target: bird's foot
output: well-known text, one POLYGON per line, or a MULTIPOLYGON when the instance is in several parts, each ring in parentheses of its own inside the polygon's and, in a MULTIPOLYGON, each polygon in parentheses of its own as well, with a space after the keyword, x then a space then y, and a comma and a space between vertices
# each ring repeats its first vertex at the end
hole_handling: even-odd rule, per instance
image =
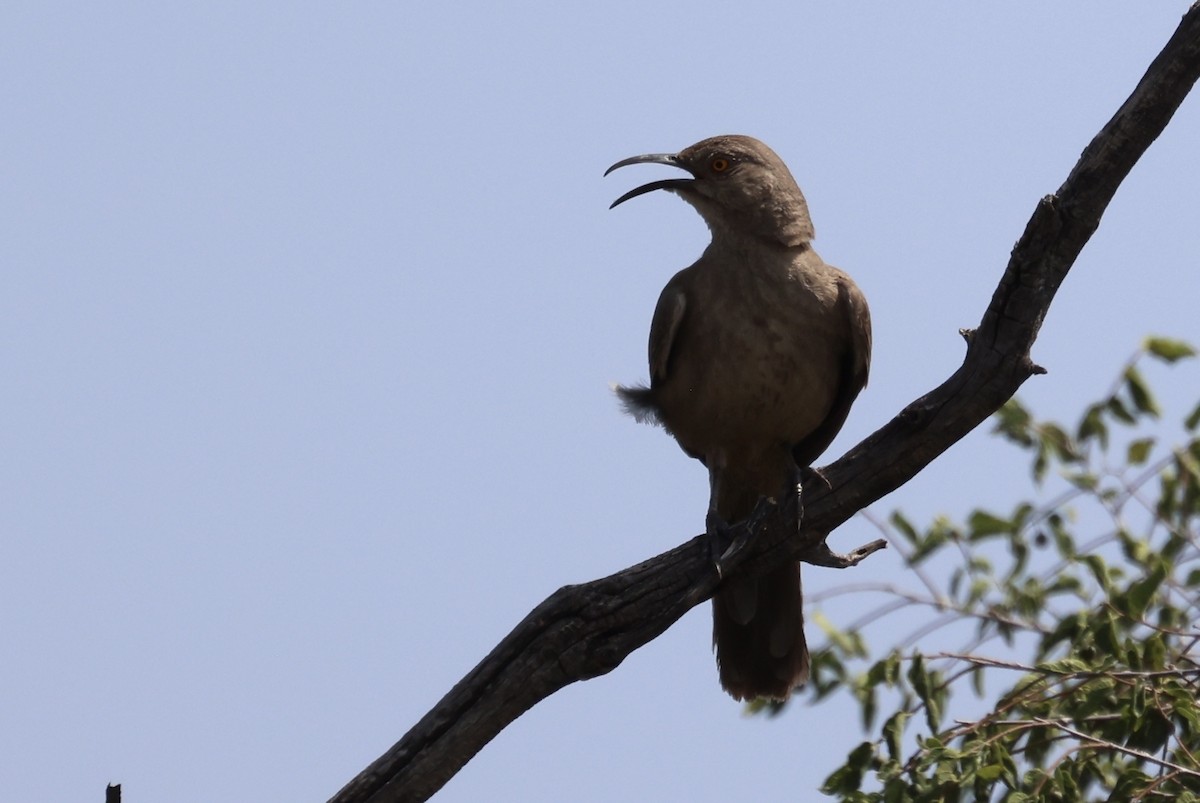
POLYGON ((803 524, 803 505, 802 496, 804 483, 815 477, 828 486, 828 481, 818 469, 810 467, 795 467, 783 491, 782 502, 778 498, 765 496, 759 498, 748 516, 742 522, 730 525, 714 510, 709 511, 706 521, 710 557, 720 577, 724 577, 733 558, 741 552, 748 543, 751 536, 765 527, 768 520, 779 516, 798 532, 803 524))
POLYGON ((802 526, 804 517, 803 494, 803 487, 806 482, 815 477, 828 486, 828 481, 818 469, 811 467, 801 467, 795 466, 786 488, 783 511, 789 523, 794 523, 794 528, 798 533, 802 526))
POLYGON ((711 559, 716 569, 719 578, 725 578, 727 567, 735 556, 741 552, 748 542, 752 528, 745 523, 737 525, 730 525, 715 511, 710 510, 706 519, 706 529, 711 559))

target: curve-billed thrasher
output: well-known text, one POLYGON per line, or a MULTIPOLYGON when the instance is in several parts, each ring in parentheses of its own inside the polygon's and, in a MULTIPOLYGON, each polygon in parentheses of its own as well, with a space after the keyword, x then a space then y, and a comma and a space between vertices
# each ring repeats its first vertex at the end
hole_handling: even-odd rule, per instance
MULTIPOLYGON (((824 263, 812 249, 813 229, 804 197, 783 161, 763 143, 747 136, 719 136, 702 141, 676 154, 649 154, 618 161, 607 172, 632 164, 657 163, 685 169, 692 177, 657 180, 622 195, 613 205, 661 188, 678 194, 701 214, 712 233, 711 243, 696 263, 676 274, 663 289, 651 323, 649 346, 650 386, 617 388, 625 407, 638 420, 662 424, 687 454, 704 462, 711 475, 709 533, 718 541, 728 524, 746 519, 761 499, 797 492, 794 479, 826 449, 845 421, 849 408, 867 381, 871 344, 870 318, 865 298, 847 274, 824 263)), ((757 578, 727 577, 713 599, 714 641, 722 686, 737 700, 764 697, 783 700, 807 678, 809 659, 804 636, 799 564, 789 563, 757 578)))

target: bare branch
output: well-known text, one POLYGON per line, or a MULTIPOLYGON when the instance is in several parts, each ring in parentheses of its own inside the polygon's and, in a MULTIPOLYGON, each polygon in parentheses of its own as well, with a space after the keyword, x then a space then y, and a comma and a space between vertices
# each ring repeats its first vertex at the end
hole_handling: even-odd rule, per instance
POLYGON ((1200 670, 1194 669, 1138 670, 1110 670, 1098 671, 1076 670, 1060 670, 963 653, 941 652, 928 657, 933 658, 944 658, 967 662, 977 666, 1006 669, 1032 674, 1041 674, 1058 676, 1068 679, 1081 679, 1104 678, 1143 680, 1157 678, 1177 678, 1186 680, 1192 677, 1200 677, 1200 670))
POLYGON ((1039 726, 1061 730, 1080 740, 1084 746, 1122 753, 1136 759, 1163 767, 1193 778, 1200 779, 1200 772, 1174 763, 1135 749, 1090 735, 1080 731, 1063 721, 1057 721, 1035 718, 1029 722, 1039 726))

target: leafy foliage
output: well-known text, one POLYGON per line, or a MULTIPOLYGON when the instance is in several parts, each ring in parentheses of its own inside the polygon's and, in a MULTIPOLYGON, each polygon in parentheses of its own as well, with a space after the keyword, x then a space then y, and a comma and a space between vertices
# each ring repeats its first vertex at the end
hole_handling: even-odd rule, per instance
POLYGON ((1128 362, 1104 398, 1087 407, 1074 427, 1039 419, 1014 398, 996 416, 996 432, 1030 454, 1033 481, 1043 492, 1050 482, 1064 489, 1045 502, 1021 501, 1008 512, 975 510, 960 524, 941 518, 922 530, 897 512, 888 522, 876 521, 925 587, 920 593, 888 587, 889 601, 861 624, 918 606, 932 614, 875 661, 857 624, 840 630, 820 617, 829 645, 814 656, 812 691, 818 700, 846 687, 856 696, 868 736, 826 780, 821 791, 844 801, 879 803, 939 801, 1200 801, 1200 431, 1200 402, 1187 414, 1170 447, 1163 444, 1162 410, 1142 372, 1147 361, 1175 364, 1196 354, 1191 345, 1163 338, 1149 338, 1128 362), (918 648, 935 631, 970 626, 966 650, 925 653, 918 648), (998 679, 1004 690, 988 697, 986 687, 998 679), (984 647, 1003 648, 1004 657, 984 655, 984 647))

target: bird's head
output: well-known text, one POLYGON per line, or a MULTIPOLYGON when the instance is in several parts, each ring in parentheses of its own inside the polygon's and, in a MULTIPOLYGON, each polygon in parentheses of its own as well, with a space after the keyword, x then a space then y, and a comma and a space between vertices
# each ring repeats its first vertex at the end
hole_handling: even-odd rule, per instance
POLYGON ((739 135, 724 135, 703 140, 675 154, 647 154, 624 159, 611 166, 604 175, 624 166, 651 163, 670 165, 687 171, 692 178, 663 179, 640 186, 619 197, 611 206, 616 206, 630 199, 655 190, 664 189, 678 194, 698 211, 716 236, 724 233, 765 239, 787 247, 801 246, 812 240, 814 234, 805 199, 787 167, 774 151, 755 138, 739 135))

